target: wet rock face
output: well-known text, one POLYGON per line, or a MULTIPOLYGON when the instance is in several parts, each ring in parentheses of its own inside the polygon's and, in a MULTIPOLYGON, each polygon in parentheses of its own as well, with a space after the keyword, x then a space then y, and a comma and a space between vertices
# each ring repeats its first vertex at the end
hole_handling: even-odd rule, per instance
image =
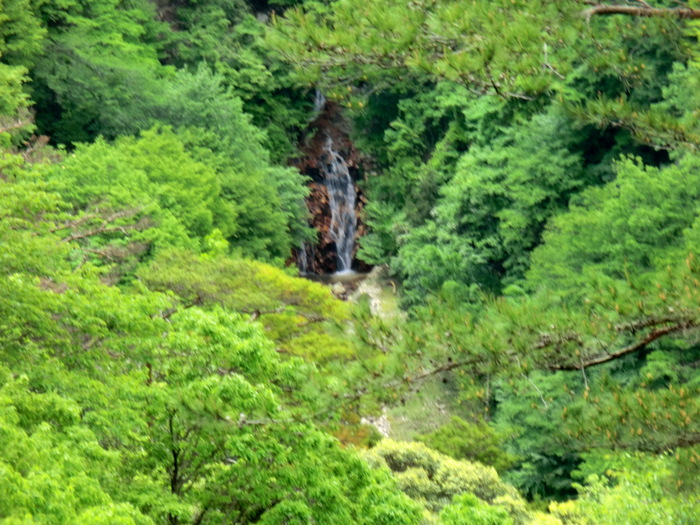
POLYGON ((331 215, 328 192, 325 186, 318 182, 311 182, 310 187, 310 193, 307 201, 307 205, 312 215, 311 226, 317 233, 317 240, 315 244, 306 246, 307 259, 306 272, 316 274, 333 273, 337 271, 337 252, 335 244, 330 235, 331 215))
MULTIPOLYGON (((343 263, 338 261, 337 227, 332 216, 331 201, 325 177, 328 171, 329 155, 328 143, 332 143, 334 153, 343 158, 344 165, 352 181, 356 182, 360 175, 360 155, 350 140, 348 122, 343 118, 340 106, 332 102, 325 102, 321 107, 318 115, 309 128, 311 138, 302 147, 302 157, 291 161, 302 173, 310 177, 310 194, 306 202, 312 216, 311 225, 317 232, 317 242, 312 245, 308 243, 302 254, 302 248, 297 249, 293 255, 295 262, 308 273, 321 274, 335 273, 343 263)), ((367 271, 370 267, 355 258, 357 250, 357 239, 367 231, 361 219, 365 198, 360 189, 354 183, 356 225, 352 228, 353 246, 350 255, 345 257, 352 259, 352 269, 358 271, 367 271)))
POLYGON ((307 136, 311 137, 302 146, 301 150, 303 155, 300 159, 296 159, 294 163, 301 170, 313 178, 317 182, 322 182, 319 166, 319 162, 323 159, 326 141, 330 137, 334 143, 336 151, 343 157, 350 171, 356 174, 360 164, 360 155, 349 138, 350 128, 349 122, 343 116, 341 106, 334 102, 326 101, 319 109, 318 115, 309 125, 307 136))

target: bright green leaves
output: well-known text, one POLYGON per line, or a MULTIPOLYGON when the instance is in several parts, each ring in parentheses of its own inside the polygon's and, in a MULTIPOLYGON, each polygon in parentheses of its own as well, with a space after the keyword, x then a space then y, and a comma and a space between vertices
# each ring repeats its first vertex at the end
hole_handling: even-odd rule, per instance
MULTIPOLYGON (((458 389, 464 417, 487 417, 511 439, 504 445, 478 447, 497 438, 486 422, 453 424, 430 437, 446 451, 504 465, 517 453, 519 473, 510 476, 531 495, 566 496, 582 448, 615 447, 655 451, 686 448, 673 457, 677 478, 623 480, 613 489, 592 483, 580 511, 602 522, 637 516, 633 500, 662 502, 649 513, 667 512, 681 523, 686 509, 665 484, 692 479, 698 418, 697 330, 700 221, 696 216, 697 160, 634 145, 692 149, 697 126, 697 71, 680 24, 670 19, 583 18, 575 1, 308 2, 276 25, 264 42, 264 12, 256 20, 245 2, 216 0, 188 2, 6 0, 0 22, 0 142, 21 144, 28 102, 22 86, 29 70, 41 130, 73 149, 56 165, 27 167, 17 155, 0 160, 0 357, 5 367, 0 387, 3 517, 61 523, 334 523, 399 524, 419 522, 419 508, 396 488, 386 469, 372 470, 312 424, 338 422, 337 404, 350 404, 343 416, 352 420, 357 409, 395 398, 428 376, 458 389), (312 85, 299 89, 300 78, 316 82, 323 73, 329 98, 353 106, 366 147, 380 160, 363 174, 372 231, 363 251, 373 262, 393 261, 411 303, 430 299, 408 319, 372 319, 365 304, 350 330, 350 307, 333 299, 328 290, 253 259, 281 263, 305 236, 304 180, 295 171, 272 164, 284 158, 306 124, 312 85), (649 166, 677 159, 676 165, 658 169, 625 159, 610 169, 619 153, 639 154, 649 166), (276 53, 286 54, 308 70, 295 78, 276 53), (267 136, 254 127, 244 108, 275 135, 267 136), (489 300, 482 291, 504 292, 508 298, 489 300), (46 55, 36 60, 46 32, 46 55), (524 283, 533 249, 535 266, 524 283), (105 136, 88 146, 73 143, 105 136)), ((438 457, 429 450, 386 444, 378 463, 396 467, 398 484, 447 523, 516 523, 538 521, 490 469, 438 457)))
POLYGON ((574 140, 573 130, 566 130, 567 122, 552 109, 546 114, 534 116, 529 122, 511 129, 487 146, 473 147, 459 159, 453 177, 440 188, 441 197, 434 208, 431 222, 406 236, 405 245, 400 248, 397 267, 409 288, 407 297, 414 300, 428 293, 436 292, 444 281, 451 280, 468 285, 474 283, 491 292, 522 276, 529 264, 529 251, 538 244, 546 220, 564 206, 572 192, 587 184, 580 157, 569 152, 574 140))
POLYGON ((5 147, 9 146, 9 139, 25 138, 32 129, 32 120, 28 108, 30 104, 29 98, 24 91, 24 84, 28 81, 27 72, 43 48, 46 32, 36 14, 32 4, 29 0, 4 0, 0 6, 0 67, 0 144, 5 147))
MULTIPOLYGON (((203 308, 187 305, 179 311, 171 299, 138 285, 120 290, 101 283, 89 264, 76 273, 59 266, 43 290, 32 269, 19 269, 0 281, 4 287, 23 284, 24 289, 11 290, 0 299, 3 315, 2 358, 23 379, 13 380, 9 372, 2 374, 0 417, 7 420, 0 435, 4 492, 13 504, 4 514, 21 518, 30 513, 50 523, 86 523, 99 520, 120 523, 149 523, 146 513, 153 521, 216 522, 233 516, 239 522, 283 523, 295 509, 321 523, 361 523, 364 510, 385 516, 387 507, 399 505, 386 523, 401 525, 419 521, 415 508, 388 483, 350 453, 340 450, 336 441, 300 420, 314 418, 296 390, 309 389, 315 371, 294 358, 283 363, 262 328, 230 310, 245 308, 245 293, 227 303, 225 294, 203 308), (293 398, 298 405, 291 412, 282 405, 293 398), (44 495, 35 504, 25 496, 29 493, 44 495)), ((327 290, 306 281, 296 281, 279 271, 261 264, 202 258, 202 267, 187 268, 203 282, 207 264, 252 286, 269 287, 268 306, 294 307, 309 314, 334 303, 327 290)), ((38 232, 49 243, 61 243, 52 233, 38 232)), ((60 250, 51 257, 65 257, 60 250)))
POLYGON ((543 49, 549 49, 549 58, 545 59, 553 69, 558 68, 557 51, 564 48, 565 42, 555 33, 544 29, 547 25, 556 27, 572 15, 572 5, 556 6, 549 2, 488 2, 474 2, 466 6, 461 2, 449 1, 423 3, 385 2, 380 5, 360 5, 352 1, 338 1, 329 8, 307 2, 304 8, 286 12, 284 20, 279 21, 271 35, 271 42, 287 57, 298 64, 312 65, 336 78, 368 77, 378 81, 384 76, 406 74, 420 78, 425 76, 458 82, 478 91, 496 92, 505 96, 521 96, 525 93, 537 93, 548 88, 555 76, 551 70, 542 66, 543 49))
MULTIPOLYGON (((38 132, 48 134, 53 142, 73 146, 82 141, 91 141, 101 136, 109 140, 142 132, 147 140, 130 147, 125 139, 112 151, 103 142, 100 156, 125 155, 125 160, 111 159, 114 169, 134 172, 142 169, 160 188, 151 195, 174 217, 159 217, 166 242, 182 246, 187 244, 174 222, 180 220, 193 238, 204 238, 216 228, 244 255, 283 262, 292 247, 307 237, 304 179, 295 170, 273 165, 263 145, 268 139, 243 111, 243 102, 229 91, 232 79, 212 74, 210 69, 218 69, 218 64, 202 65, 193 73, 160 64, 161 40, 171 32, 170 26, 156 20, 156 6, 146 1, 103 0, 86 4, 75 2, 38 2, 35 9, 19 0, 10 1, 3 13, 4 21, 0 35, 0 53, 9 65, 0 65, 0 143, 7 145, 20 143, 33 121, 26 108, 31 102, 22 87, 28 70, 31 80, 31 96, 36 104, 38 132), (148 133, 158 123, 174 127, 185 145, 176 145, 166 132, 148 133), (45 33, 48 37, 44 57, 35 56, 45 33), (193 189, 199 180, 206 191, 199 199, 193 189), (181 183, 162 178, 177 173, 181 183), (185 159, 183 147, 193 159, 185 159), (191 160, 208 165, 206 170, 191 160)), ((143 230, 152 210, 140 210, 140 217, 132 212, 145 203, 133 201, 124 207, 94 214, 105 221, 114 213, 131 213, 131 224, 143 230)), ((246 7, 219 1, 214 10, 236 20, 246 7)), ((261 41, 259 23, 250 18, 248 31, 241 29, 240 41, 261 41)), ((77 161, 66 163, 67 168, 84 161, 104 175, 110 166, 83 157, 87 148, 82 147, 77 161)), ((111 256, 119 250, 118 258, 132 257, 123 243, 106 254, 103 246, 89 247, 103 253, 97 257, 111 256)), ((161 6, 164 11, 202 12, 208 10, 198 5, 197 9, 161 6)), ((137 174, 128 174, 137 191, 145 189, 137 174)), ((134 196, 122 187, 124 201, 134 196)), ((129 221, 123 220, 109 227, 120 227, 129 221)), ((289 115, 299 111, 290 107, 289 115)))
MULTIPOLYGON (((171 246, 208 250, 204 241, 216 232, 240 253, 265 259, 285 256, 292 242, 289 225, 296 215, 304 189, 302 185, 294 186, 294 180, 284 180, 287 171, 233 171, 230 160, 224 160, 194 142, 190 131, 181 137, 168 128, 155 128, 143 133, 139 139, 124 138, 111 145, 101 140, 91 145, 81 146, 60 164, 42 170, 52 189, 61 193, 75 210, 72 216, 66 216, 63 228, 58 227, 66 241, 82 247, 85 256, 133 269, 133 261, 151 246, 157 249, 171 246), (271 177, 280 177, 275 185, 271 177)), ((247 159, 241 170, 253 164, 252 159, 247 159)))
MULTIPOLYGON (((5 64, 0 64, 0 116, 2 116, 2 127, 0 131, 5 134, 30 124, 27 112, 27 107, 29 104, 29 100, 23 89, 24 83, 28 80, 26 76, 26 70, 21 67, 9 66, 5 64), (21 120, 25 120, 24 124, 21 120)), ((3 144, 5 147, 9 145, 4 140, 3 144)))
MULTIPOLYGON (((384 439, 381 443, 366 453, 369 462, 377 467, 388 468, 392 471, 401 490, 424 506, 428 519, 439 513, 441 522, 444 516, 448 523, 464 523, 460 521, 454 521, 462 512, 461 506, 474 505, 487 514, 491 512, 496 516, 518 516, 517 523, 527 523, 530 517, 523 502, 517 495, 514 489, 501 481, 493 468, 465 461, 457 461, 432 450, 421 444, 415 443, 402 443, 384 439), (498 505, 506 507, 508 512, 498 505)), ((504 525, 513 521, 503 521, 504 525)))
POLYGON ((2 451, 0 465, 0 516, 14 523, 35 522, 60 524, 77 523, 118 523, 126 525, 148 524, 152 522, 129 504, 116 504, 108 494, 118 470, 118 455, 102 448, 93 433, 80 424, 80 407, 72 401, 54 393, 35 393, 28 389, 27 378, 12 379, 8 370, 3 369, 0 384, 0 449, 2 451))
MULTIPOLYGON (((57 229, 64 241, 74 247, 74 256, 79 266, 90 260, 113 266, 116 280, 132 269, 149 247, 184 246, 196 249, 201 239, 214 229, 214 209, 219 199, 220 188, 216 172, 203 164, 192 159, 176 136, 169 130, 152 130, 138 140, 124 139, 114 146, 101 141, 89 146, 83 146, 61 163, 46 169, 45 174, 51 188, 61 193, 74 210, 57 229)), ((224 219, 233 222, 231 218, 222 217, 222 222, 216 225, 225 228, 224 219)))
MULTIPOLYGON (((6 169, 18 180, 1 182, 4 275, 0 276, 0 359, 5 367, 0 375, 0 483, 2 516, 53 523, 215 523, 227 520, 281 524, 299 516, 321 523, 364 524, 368 514, 387 524, 404 525, 419 523, 417 507, 401 494, 383 472, 374 472, 352 452, 341 450, 337 441, 313 426, 313 420, 335 417, 315 365, 290 356, 282 361, 278 352, 325 358, 354 355, 347 337, 336 342, 329 336, 336 322, 339 335, 349 315, 347 305, 334 299, 328 289, 259 262, 229 258, 222 253, 175 250, 167 235, 168 216, 187 243, 197 239, 197 218, 219 194, 216 170, 191 157, 172 130, 147 131, 140 139, 124 138, 111 147, 102 141, 80 148, 63 163, 24 173, 22 163, 8 156, 6 169), (109 286, 113 276, 83 258, 75 265, 75 257, 138 241, 154 243, 159 250, 152 266, 142 269, 131 285, 109 286), (150 219, 142 228, 131 228, 141 215, 112 215, 131 206, 150 219)), ((206 242, 217 237, 211 229, 206 242)))
MULTIPOLYGON (((213 382, 204 383, 194 388, 209 392, 206 396, 213 402, 218 399, 226 404, 231 404, 231 396, 242 399, 258 397, 261 404, 268 411, 275 411, 275 405, 263 400, 271 394, 252 391, 248 394, 235 395, 236 389, 248 387, 236 383, 244 377, 246 382, 263 385, 275 379, 278 359, 269 340, 263 335, 258 326, 244 321, 241 317, 228 311, 216 308, 205 312, 194 307, 175 314, 170 319, 179 329, 169 333, 162 346, 157 349, 149 371, 150 381, 183 384, 203 376, 218 379, 213 382)), ((188 395, 184 395, 183 402, 187 402, 188 395)), ((244 410, 244 405, 233 410, 244 410)), ((227 413, 227 418, 238 414, 227 413)), ((189 398, 196 399, 197 395, 189 398)))
POLYGON ((75 207, 91 212, 94 208, 108 210, 107 214, 124 211, 135 218, 144 211, 157 224, 168 244, 180 244, 188 241, 182 237, 201 238, 210 233, 214 226, 213 209, 220 192, 219 184, 215 171, 192 158, 185 150, 184 146, 170 130, 164 129, 145 132, 140 140, 124 139, 113 146, 101 141, 89 146, 82 146, 62 163, 52 168, 47 175, 53 186, 75 207))
POLYGON ((35 2, 28 0, 4 0, 2 4, 2 13, 0 17, 0 55, 4 63, 16 66, 30 67, 33 61, 42 50, 44 42, 46 31, 36 13, 34 7, 35 2))
POLYGON ((630 273, 640 276, 661 268, 667 263, 677 264, 678 259, 697 249, 694 245, 683 246, 683 232, 692 226, 697 215, 694 189, 698 187, 697 161, 696 157, 688 157, 677 165, 660 170, 645 168, 632 160, 625 160, 618 163, 616 180, 601 188, 590 189, 577 199, 569 212, 554 220, 545 236, 545 244, 533 253, 533 264, 529 280, 534 286, 552 285, 559 290, 577 295, 584 293, 586 285, 605 276, 625 280, 630 273))
POLYGON ((0 262, 2 274, 10 274, 16 271, 34 271, 40 275, 49 275, 59 267, 65 267, 65 262, 56 259, 66 252, 66 248, 56 244, 52 239, 37 235, 39 232, 45 234, 64 218, 63 211, 66 207, 58 195, 49 191, 45 183, 27 178, 24 173, 26 167, 20 156, 5 154, 3 158, 3 172, 11 177, 20 179, 15 182, 0 180, 0 254, 0 262))
POLYGON ((332 330, 332 324, 345 322, 350 318, 348 305, 335 299, 327 288, 312 282, 292 277, 280 270, 265 264, 249 260, 220 257, 198 257, 193 253, 167 252, 158 257, 149 267, 140 271, 139 276, 151 289, 164 291, 170 290, 179 296, 185 305, 197 304, 207 306, 218 304, 260 319, 267 329, 269 336, 277 343, 279 351, 320 361, 324 361, 332 357, 351 358, 354 354, 353 346, 340 330, 332 330))
MULTIPOLYGON (((226 237, 232 238, 234 245, 240 245, 245 255, 263 259, 275 258, 286 259, 293 243, 301 241, 308 235, 304 227, 307 212, 304 201, 307 191, 303 177, 295 170, 273 165, 269 153, 263 146, 265 134, 251 124, 251 118, 244 113, 241 100, 224 87, 222 76, 213 74, 201 65, 194 74, 181 70, 168 85, 166 94, 158 109, 158 120, 174 126, 195 158, 218 170, 223 198, 237 203, 238 224, 235 232, 222 231, 226 237)), ((225 207, 216 213, 226 214, 225 207)))
POLYGON ((52 28, 50 32, 51 42, 47 48, 45 57, 37 62, 32 73, 34 96, 39 108, 38 122, 43 131, 50 133, 56 142, 68 143, 89 140, 100 134, 113 138, 121 134, 131 134, 148 127, 154 104, 163 95, 159 83, 167 73, 158 62, 157 49, 148 44, 156 30, 152 22, 153 6, 146 1, 124 6, 116 0, 89 3, 89 7, 68 6, 53 15, 64 19, 64 23, 52 28))
POLYGON ((585 487, 579 486, 580 495, 578 501, 552 505, 552 513, 566 523, 594 523, 604 525, 612 525, 618 523, 636 523, 647 525, 659 523, 693 524, 699 519, 696 496, 676 491, 672 472, 675 459, 669 456, 645 457, 618 454, 605 456, 604 463, 613 464, 605 471, 605 477, 594 475, 589 476, 585 487))
POLYGON ((471 494, 465 494, 455 498, 453 504, 445 509, 440 513, 440 522, 446 525, 512 525, 513 521, 508 514, 507 509, 487 505, 471 494))

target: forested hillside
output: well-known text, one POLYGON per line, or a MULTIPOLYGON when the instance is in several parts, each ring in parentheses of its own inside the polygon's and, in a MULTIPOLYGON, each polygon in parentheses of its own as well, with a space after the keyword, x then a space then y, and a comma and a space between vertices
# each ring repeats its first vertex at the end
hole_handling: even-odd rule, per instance
POLYGON ((0 524, 39 524, 606 525, 700 524, 700 2, 547 0, 0 0, 0 524), (332 219, 317 214, 339 206, 323 178, 341 171, 359 217, 348 231, 356 244, 334 268, 376 269, 357 293, 298 276, 320 238, 326 259, 342 244, 332 219))

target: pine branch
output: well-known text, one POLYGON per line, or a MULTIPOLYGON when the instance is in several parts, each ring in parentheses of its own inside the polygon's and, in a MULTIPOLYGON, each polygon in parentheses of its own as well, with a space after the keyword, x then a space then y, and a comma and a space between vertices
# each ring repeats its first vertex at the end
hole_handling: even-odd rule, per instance
POLYGON ((457 368, 475 364, 478 362, 477 359, 473 359, 462 361, 454 361, 450 358, 448 358, 448 362, 445 364, 413 376, 408 376, 404 378, 408 383, 418 381, 443 372, 447 372, 457 368))
POLYGON ((613 361, 636 352, 645 348, 651 343, 668 335, 683 331, 700 327, 700 324, 694 321, 689 321, 685 322, 680 322, 671 326, 653 331, 645 336, 644 338, 619 350, 582 361, 576 364, 555 364, 545 367, 551 371, 570 371, 581 370, 609 362, 613 361))
MULTIPOLYGON (((619 449, 627 449, 658 454, 673 451, 680 448, 686 448, 695 446, 700 444, 700 433, 688 433, 690 434, 681 435, 671 441, 663 442, 657 442, 651 441, 644 443, 615 443, 614 448, 619 449)), ((601 448, 610 449, 610 443, 601 443, 594 447, 588 448, 601 448)))
POLYGON ((640 6, 603 5, 599 4, 585 10, 580 14, 589 20, 592 16, 609 15, 621 15, 641 17, 668 17, 684 19, 700 19, 700 10, 687 7, 677 8, 652 8, 645 2, 640 6))

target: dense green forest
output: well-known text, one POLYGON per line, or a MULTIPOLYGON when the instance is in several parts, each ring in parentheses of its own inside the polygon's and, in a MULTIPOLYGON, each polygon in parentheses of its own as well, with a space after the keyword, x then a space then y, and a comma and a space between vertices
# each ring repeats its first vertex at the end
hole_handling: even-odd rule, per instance
POLYGON ((0 523, 9 524, 526 525, 695 525, 700 518, 700 1, 581 0, 0 0, 0 523), (298 276, 294 251, 315 239, 307 203, 310 180, 291 163, 308 140, 317 92, 341 110, 361 158, 355 181, 364 199, 357 260, 382 270, 387 293, 398 298, 391 312, 378 312, 367 295, 343 302, 325 285, 298 276), (380 417, 392 424, 387 438, 370 423, 380 417))

